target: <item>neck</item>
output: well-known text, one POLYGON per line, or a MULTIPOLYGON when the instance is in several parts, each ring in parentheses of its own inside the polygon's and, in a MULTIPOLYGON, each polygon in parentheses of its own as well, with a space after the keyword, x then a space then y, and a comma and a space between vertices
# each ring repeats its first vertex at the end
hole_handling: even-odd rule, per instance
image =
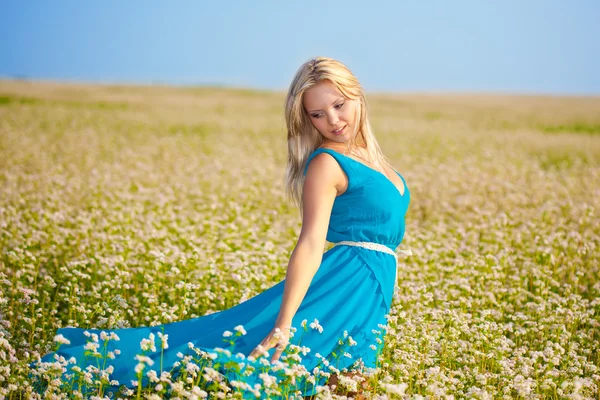
POLYGON ((364 146, 355 145, 350 147, 347 146, 345 142, 341 142, 343 143, 327 140, 322 143, 321 147, 327 147, 331 148, 335 150, 340 150, 343 154, 347 154, 350 152, 356 151, 361 152, 361 151, 366 149, 366 147, 364 146))

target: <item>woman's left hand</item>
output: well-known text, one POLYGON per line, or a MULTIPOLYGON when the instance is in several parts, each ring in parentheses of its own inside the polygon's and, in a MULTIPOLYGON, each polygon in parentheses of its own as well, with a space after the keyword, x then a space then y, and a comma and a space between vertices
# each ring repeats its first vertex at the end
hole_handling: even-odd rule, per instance
POLYGON ((279 359, 279 358, 289 342, 291 325, 280 325, 273 328, 265 338, 261 342, 250 354, 249 356, 256 358, 273 347, 276 346, 276 350, 271 359, 271 363, 279 359))

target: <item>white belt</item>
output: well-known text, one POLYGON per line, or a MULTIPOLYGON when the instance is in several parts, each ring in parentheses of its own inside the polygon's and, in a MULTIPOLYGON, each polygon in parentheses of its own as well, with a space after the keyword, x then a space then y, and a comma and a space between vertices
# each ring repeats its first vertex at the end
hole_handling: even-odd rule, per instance
MULTIPOLYGON (((335 242, 333 247, 340 245, 344 245, 355 246, 366 248, 372 250, 384 252, 390 254, 394 256, 397 263, 397 253, 393 250, 386 246, 382 244, 373 242, 365 242, 345 241, 335 242)), ((397 252, 407 255, 412 255, 412 251, 409 249, 405 250, 400 250, 397 252)))

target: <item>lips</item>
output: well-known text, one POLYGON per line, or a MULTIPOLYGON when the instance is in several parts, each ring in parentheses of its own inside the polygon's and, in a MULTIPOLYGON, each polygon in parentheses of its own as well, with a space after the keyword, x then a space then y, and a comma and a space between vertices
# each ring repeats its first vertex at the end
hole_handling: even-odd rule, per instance
POLYGON ((342 127, 340 130, 336 131, 337 130, 332 131, 333 134, 339 134, 343 132, 346 126, 342 127))

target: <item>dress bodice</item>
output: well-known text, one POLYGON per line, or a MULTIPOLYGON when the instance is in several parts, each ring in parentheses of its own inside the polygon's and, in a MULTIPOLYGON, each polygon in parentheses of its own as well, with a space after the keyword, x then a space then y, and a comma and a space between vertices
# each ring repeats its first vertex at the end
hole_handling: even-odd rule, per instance
POLYGON ((304 170, 305 175, 312 157, 324 152, 334 157, 348 178, 348 188, 344 193, 336 197, 333 205, 326 238, 328 242, 351 241, 364 241, 384 244, 394 251, 402 241, 405 230, 405 217, 410 201, 410 192, 405 180, 401 174, 395 171, 404 183, 404 193, 402 194, 393 182, 384 174, 354 159, 332 149, 324 148, 318 148, 308 157, 304 170))

